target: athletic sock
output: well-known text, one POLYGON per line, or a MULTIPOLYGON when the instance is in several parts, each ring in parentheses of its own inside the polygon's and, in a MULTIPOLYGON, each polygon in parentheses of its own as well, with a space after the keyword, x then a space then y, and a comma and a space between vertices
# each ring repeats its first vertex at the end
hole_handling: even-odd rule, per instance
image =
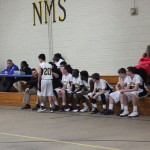
POLYGON ((41 103, 41 106, 44 106, 44 103, 41 103))
POLYGON ((53 102, 55 103, 53 104, 58 105, 58 102, 56 101, 53 102))
POLYGON ((86 103, 83 103, 83 106, 87 108, 88 107, 86 103))
POLYGON ((124 104, 121 104, 121 110, 124 110, 124 104))
POLYGON ((81 105, 77 104, 75 105, 78 107, 81 105))
POLYGON ((133 106, 133 112, 137 112, 137 106, 133 106))
POLYGON ((97 108, 97 104, 93 104, 93 107, 96 108, 97 108))
POLYGON ((128 106, 124 106, 124 111, 128 111, 128 106))
POLYGON ((113 110, 113 104, 109 104, 109 110, 113 110))
POLYGON ((62 105, 65 106, 65 102, 62 102, 62 105))
POLYGON ((101 106, 104 108, 102 109, 106 109, 106 105, 101 106))

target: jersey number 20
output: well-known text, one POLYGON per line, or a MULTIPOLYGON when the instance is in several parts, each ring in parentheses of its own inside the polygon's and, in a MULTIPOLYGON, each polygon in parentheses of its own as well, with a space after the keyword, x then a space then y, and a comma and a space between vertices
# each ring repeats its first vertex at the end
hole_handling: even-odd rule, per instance
POLYGON ((49 68, 44 68, 44 75, 51 75, 51 69, 49 68))

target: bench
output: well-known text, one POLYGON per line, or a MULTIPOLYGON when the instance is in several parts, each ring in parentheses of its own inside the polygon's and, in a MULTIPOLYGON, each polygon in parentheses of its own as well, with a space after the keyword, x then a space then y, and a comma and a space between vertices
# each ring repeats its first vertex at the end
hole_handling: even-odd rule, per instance
MULTIPOLYGON (((1 92, 0 95, 0 106, 14 106, 21 107, 23 104, 23 93, 11 92, 7 93, 9 92, 1 92)), ((140 99, 138 103, 139 109, 140 114, 143 115, 150 115, 150 97, 145 98, 141 99, 140 99)), ((106 80, 115 87, 115 83, 116 84, 118 80, 118 76, 104 76, 100 77, 106 80)), ((35 102, 37 97, 36 95, 32 95, 30 98, 30 103, 32 107, 35 106, 35 102)), ((120 104, 118 104, 120 103, 116 104, 114 110, 116 111, 114 112, 119 112, 120 108, 120 104)), ((98 102, 98 109, 101 109, 101 102, 98 102)), ((132 105, 130 102, 129 107, 130 112, 132 109, 132 105)), ((150 92, 150 86, 148 86, 149 94, 150 92)), ((47 102, 47 107, 49 107, 48 100, 47 102)), ((91 107, 91 105, 87 100, 87 102, 91 107)))

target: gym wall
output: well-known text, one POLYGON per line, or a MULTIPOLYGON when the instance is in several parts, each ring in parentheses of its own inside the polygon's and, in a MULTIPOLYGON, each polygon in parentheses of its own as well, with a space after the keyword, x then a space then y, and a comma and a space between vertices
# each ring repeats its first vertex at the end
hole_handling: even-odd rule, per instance
MULTIPOLYGON (((144 52, 147 46, 150 42, 150 0, 136 0, 135 7, 138 7, 139 14, 131 17, 130 8, 134 8, 134 0, 60 0, 55 0, 55 16, 52 12, 48 20, 48 23, 45 23, 45 4, 44 0, 40 1, 41 0, 0 0, 0 71, 4 68, 7 59, 12 59, 14 63, 20 66, 20 61, 26 60, 31 68, 38 66, 38 55, 43 52, 47 57, 47 61, 50 61, 54 53, 61 53, 69 64, 74 68, 78 68, 80 70, 88 70, 90 74, 98 71, 101 75, 116 75, 119 68, 135 65, 144 52), (34 2, 40 12, 40 3, 41 1, 42 11, 42 25, 39 19, 36 10, 32 7, 34 2), (64 10, 66 13, 66 18, 64 18, 64 10), (34 11, 35 13, 35 26, 34 23, 34 11)), ((50 0, 46 1, 50 4, 50 0)))

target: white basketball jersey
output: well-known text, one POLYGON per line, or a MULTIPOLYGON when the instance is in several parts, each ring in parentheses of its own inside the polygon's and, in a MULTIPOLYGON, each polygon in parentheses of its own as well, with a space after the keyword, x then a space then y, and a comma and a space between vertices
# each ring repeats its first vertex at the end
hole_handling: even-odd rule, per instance
POLYGON ((52 72, 52 65, 46 62, 42 62, 41 64, 40 62, 40 66, 42 70, 42 78, 41 76, 42 80, 49 80, 53 79, 52 72))
POLYGON ((89 78, 88 77, 88 81, 87 83, 84 79, 83 81, 83 85, 89 90, 90 90, 90 81, 93 79, 89 78))
POLYGON ((125 76, 127 77, 121 78, 119 76, 119 79, 118 84, 121 85, 122 83, 126 83, 126 85, 123 85, 125 86, 120 88, 124 88, 123 89, 127 87, 127 84, 128 86, 131 82, 131 77, 129 76, 125 76))
POLYGON ((77 89, 79 87, 82 85, 83 85, 83 81, 81 79, 79 75, 77 78, 73 77, 73 83, 77 89))
POLYGON ((66 86, 67 89, 71 88, 70 87, 70 82, 72 82, 72 75, 69 73, 67 76, 65 75, 62 76, 62 82, 64 86, 66 86))
POLYGON ((103 90, 109 91, 114 88, 106 81, 102 79, 100 79, 99 82, 94 84, 94 88, 100 91, 103 90))

